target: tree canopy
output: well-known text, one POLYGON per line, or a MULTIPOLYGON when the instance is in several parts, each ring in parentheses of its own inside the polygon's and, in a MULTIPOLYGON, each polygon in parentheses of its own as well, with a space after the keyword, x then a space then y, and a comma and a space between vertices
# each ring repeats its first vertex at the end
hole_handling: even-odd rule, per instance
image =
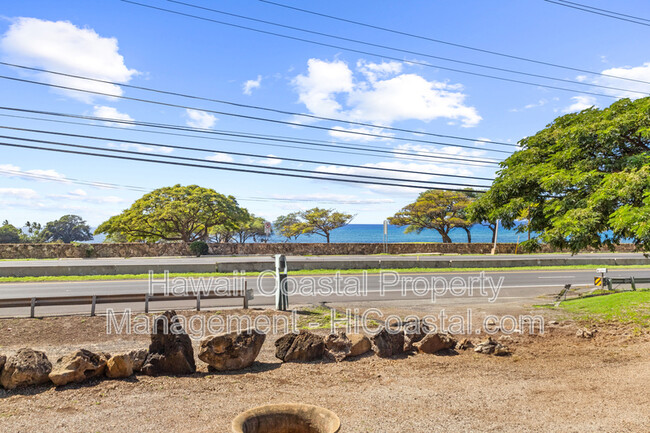
POLYGON ((48 222, 42 230, 37 236, 41 242, 53 242, 60 241, 66 243, 78 241, 88 241, 94 238, 87 223, 80 216, 74 215, 64 215, 59 219, 54 221, 48 222))
POLYGON ((207 239, 212 228, 219 225, 229 228, 234 228, 245 212, 238 204, 234 197, 220 194, 212 189, 200 187, 196 185, 183 186, 177 185, 170 187, 163 187, 146 194, 132 204, 130 208, 104 222, 96 229, 95 234, 104 233, 114 238, 120 236, 129 241, 157 241, 161 240, 190 242, 207 239))
POLYGON ((452 191, 436 190, 428 190, 421 193, 414 202, 404 207, 393 216, 388 218, 390 224, 398 226, 406 226, 405 233, 414 232, 420 233, 425 229, 433 229, 440 234, 444 243, 452 243, 449 232, 456 227, 466 229, 468 236, 468 242, 472 242, 469 230, 471 223, 466 214, 466 209, 473 199, 469 193, 452 191))
POLYGON ((251 239, 256 242, 263 242, 267 240, 267 236, 265 232, 265 219, 261 217, 257 217, 246 210, 242 208, 240 218, 232 224, 215 226, 210 232, 216 242, 233 242, 244 243, 251 239))
POLYGON ((22 241, 22 231, 9 223, 6 219, 0 227, 0 243, 18 243, 22 241))
POLYGON ((330 209, 313 208, 308 210, 289 214, 278 218, 275 223, 277 231, 287 238, 296 237, 301 234, 316 234, 325 237, 327 243, 330 243, 330 237, 331 233, 334 229, 342 227, 350 223, 354 216, 353 215, 340 212, 330 209))
POLYGON ((528 226, 537 236, 523 244, 528 249, 534 249, 542 243, 577 252, 587 247, 612 247, 625 238, 630 238, 641 250, 650 250, 650 97, 634 101, 622 99, 603 109, 592 108, 559 117, 541 131, 520 141, 522 149, 505 160, 490 190, 479 199, 477 205, 487 210, 491 219, 500 219, 504 227, 513 228, 522 216, 527 217, 528 226))

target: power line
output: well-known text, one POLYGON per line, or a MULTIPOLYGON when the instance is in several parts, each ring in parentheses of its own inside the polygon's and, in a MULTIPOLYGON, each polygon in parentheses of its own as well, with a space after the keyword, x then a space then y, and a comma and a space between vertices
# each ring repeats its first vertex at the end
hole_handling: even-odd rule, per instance
POLYGON ((424 57, 488 69, 538 78, 546 79, 584 86, 594 87, 612 90, 636 93, 648 96, 648 92, 637 91, 573 80, 548 76, 548 75, 519 71, 508 68, 504 68, 439 56, 429 54, 360 40, 335 35, 278 23, 223 11, 176 0, 166 0, 169 2, 187 6, 193 8, 204 10, 219 14, 235 17, 246 20, 297 31, 360 44, 404 53, 421 57, 424 57))
MULTIPOLYGON (((45 69, 4 62, 0 62, 1 65, 51 74, 129 88, 197 100, 207 101, 250 109, 266 111, 286 115, 298 116, 313 119, 350 124, 354 125, 422 135, 476 142, 513 147, 518 146, 515 144, 496 141, 433 133, 353 121, 306 114, 234 102, 163 90, 121 83, 45 69)), ((410 139, 393 137, 388 137, 384 135, 355 131, 344 130, 306 125, 299 123, 273 120, 225 112, 221 112, 198 108, 179 106, 173 104, 169 106, 206 111, 229 116, 249 118, 248 119, 269 121, 296 126, 309 127, 359 135, 408 141, 418 141, 410 139)), ((142 102, 151 102, 146 100, 137 99, 87 90, 34 82, 43 85, 48 85, 61 88, 106 96, 130 99, 142 102)), ((461 146, 456 144, 422 141, 424 142, 454 146, 461 146)), ((15 79, 19 81, 31 82, 33 81, 15 79)), ((4 76, 0 78, 10 78, 4 76)))
MULTIPOLYGON (((300 178, 361 184, 421 189, 430 189, 456 191, 463 192, 468 189, 460 189, 433 187, 403 184, 393 184, 370 181, 313 176, 304 175, 289 173, 276 173, 254 170, 224 167, 208 166, 197 164, 174 161, 166 161, 117 155, 110 155, 64 149, 58 149, 20 144, 0 142, 0 146, 46 151, 60 153, 73 154, 98 157, 160 164, 201 168, 239 172, 287 177, 300 178)), ((145 156, 147 154, 139 154, 145 156)))
POLYGON ((584 7, 591 9, 609 13, 621 16, 635 19, 643 21, 650 22, 650 19, 643 18, 625 14, 608 10, 599 8, 592 6, 582 4, 566 0, 559 0, 563 3, 566 3, 584 7))
POLYGON ((147 189, 135 186, 114 184, 96 181, 86 181, 67 177, 63 178, 41 174, 32 173, 5 169, 0 169, 0 173, 15 177, 27 177, 42 180, 46 180, 64 183, 72 183, 100 188, 117 189, 126 189, 136 191, 149 191, 147 189))
MULTIPOLYGON (((203 111, 209 113, 274 123, 305 127, 322 130, 342 132, 334 128, 323 127, 314 125, 303 124, 266 118, 219 111, 157 101, 140 98, 136 98, 89 90, 60 85, 44 83, 37 81, 0 75, 0 79, 4 79, 43 86, 87 93, 133 101, 159 105, 170 107, 203 111)), ((411 139, 400 137, 390 137, 394 140, 432 144, 440 144, 442 143, 417 139, 411 139)), ((355 131, 345 131, 343 132, 386 139, 388 137, 382 135, 355 131)), ((477 148, 472 146, 458 144, 444 143, 447 146, 472 149, 477 151, 477 148)), ((510 152, 496 149, 481 149, 491 152, 510 154, 510 152)), ((103 80, 87 79, 100 82, 103 80)), ((498 142, 487 142, 491 143, 499 143, 498 142)), ((518 145, 508 144, 512 146, 518 145)))
POLYGON ((636 17, 602 9, 597 8, 577 3, 572 2, 545 0, 546 2, 582 11, 607 17, 619 20, 633 23, 645 26, 650 26, 650 23, 646 23, 637 21, 637 20, 644 21, 650 21, 650 20, 644 18, 636 17), (633 18, 635 19, 624 18, 629 17, 633 18))
POLYGON ((196 19, 212 22, 219 24, 284 38, 351 52, 383 58, 432 68, 439 69, 508 82, 522 84, 551 89, 611 98, 618 99, 616 96, 600 93, 578 90, 562 87, 543 84, 508 78, 464 70, 436 65, 429 63, 412 60, 406 60, 391 56, 336 45, 278 33, 220 21, 204 17, 144 4, 129 0, 120 0, 124 2, 147 8, 152 9, 196 19))
POLYGON ((424 36, 389 28, 353 20, 296 7, 267 0, 258 0, 261 2, 280 7, 344 22, 383 31, 437 43, 455 47, 512 59, 563 69, 600 76, 634 82, 650 84, 650 82, 626 77, 622 77, 560 64, 533 59, 525 57, 495 51, 447 41, 424 36))
MULTIPOLYGON (((217 152, 229 155, 243 156, 257 158, 267 158, 282 161, 284 160, 289 161, 323 165, 330 164, 346 167, 361 169, 375 170, 393 172, 399 172, 411 174, 421 174, 429 176, 454 177, 456 176, 445 174, 436 174, 427 172, 364 166, 335 162, 329 162, 283 157, 236 152, 224 151, 218 151, 211 149, 155 143, 153 142, 129 140, 115 138, 59 132, 17 127, 4 126, 0 125, 0 129, 7 129, 19 131, 62 136, 116 142, 175 149, 211 153, 217 152)), ((473 177, 468 178, 482 180, 493 181, 493 178, 473 177)))
MULTIPOLYGON (((479 185, 455 183, 436 181, 428 181, 413 179, 396 178, 373 176, 354 174, 307 170, 294 168, 268 167, 264 167, 267 170, 294 172, 314 174, 331 175, 344 177, 403 182, 409 182, 433 185, 446 185, 485 188, 489 188, 489 185, 479 185)), ((0 138, 44 144, 50 144, 67 147, 104 151, 129 154, 152 156, 151 154, 121 149, 103 148, 99 148, 90 146, 53 141, 1 135, 0 138)), ((259 168, 259 166, 252 164, 208 160, 197 158, 167 155, 152 155, 159 158, 188 161, 192 161, 205 163, 226 165, 230 166, 259 168)), ((157 144, 151 144, 155 146, 165 146, 157 144)), ((262 173, 272 174, 267 171, 262 173)), ((436 176, 434 173, 429 175, 436 176)))
MULTIPOLYGON (((80 115, 6 107, 0 106, 0 110, 23 112, 53 116, 73 118, 123 124, 131 126, 138 125, 154 128, 186 131, 217 135, 251 138, 273 141, 274 144, 237 140, 183 134, 135 129, 130 130, 142 132, 222 141, 281 147, 294 148, 302 150, 311 150, 303 147, 291 146, 275 143, 275 142, 303 144, 318 147, 359 150, 365 152, 391 155, 394 159, 396 155, 415 156, 420 159, 408 158, 400 156, 396 159, 407 159, 420 162, 428 162, 424 159, 441 159, 467 162, 453 162, 459 165, 483 166, 487 164, 499 164, 499 161, 491 159, 473 159, 449 156, 429 152, 413 153, 396 150, 388 150, 331 144, 321 144, 317 141, 315 142, 303 140, 283 139, 279 137, 259 135, 253 135, 230 131, 216 131, 208 129, 188 127, 176 125, 134 121, 127 121, 120 119, 80 115), (467 163, 472 162, 476 164, 467 163)), ((57 120, 36 118, 40 120, 54 122, 115 129, 124 129, 116 126, 87 124, 57 120)), ((379 157, 380 155, 369 155, 365 153, 334 151, 318 149, 320 151, 339 153, 345 153, 379 157)), ((12 116, 4 114, 3 116, 12 116)), ((449 164, 443 161, 442 163, 449 164)))
MULTIPOLYGON (((15 177, 26 177, 35 179, 51 181, 68 184, 76 184, 97 187, 95 188, 122 189, 143 192, 150 192, 150 189, 133 186, 108 183, 96 181, 81 180, 67 177, 63 178, 19 171, 0 169, 0 173, 15 177)), ((272 197, 238 197, 236 201, 248 201, 271 202, 277 201, 284 202, 288 201, 293 202, 314 202, 340 204, 364 204, 368 202, 353 199, 349 200, 317 199, 284 198, 272 197)), ((375 201, 368 204, 380 204, 384 202, 375 201)))

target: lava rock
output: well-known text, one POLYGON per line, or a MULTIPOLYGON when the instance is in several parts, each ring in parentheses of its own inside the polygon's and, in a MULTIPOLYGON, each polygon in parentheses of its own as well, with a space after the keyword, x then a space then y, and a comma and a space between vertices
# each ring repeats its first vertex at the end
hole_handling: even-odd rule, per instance
POLYGON ((45 353, 27 348, 22 348, 14 355, 7 358, 0 376, 0 382, 5 389, 12 389, 25 386, 43 384, 49 382, 49 374, 52 370, 52 366, 45 353))
POLYGON ((299 334, 289 333, 281 337, 275 342, 276 350, 275 357, 285 362, 295 361, 302 362, 317 360, 323 357, 325 350, 325 345, 323 337, 305 330, 301 330, 299 334))
POLYGON ((191 340, 183 328, 179 320, 175 311, 169 310, 156 318, 149 348, 149 353, 141 370, 144 374, 152 376, 164 374, 180 375, 185 374, 191 374, 195 372, 196 368, 191 340))
POLYGON ((201 341, 199 351, 198 358, 205 362, 216 371, 222 371, 243 369, 252 365, 259 353, 267 335, 256 330, 248 330, 240 333, 235 332, 206 337, 201 341))

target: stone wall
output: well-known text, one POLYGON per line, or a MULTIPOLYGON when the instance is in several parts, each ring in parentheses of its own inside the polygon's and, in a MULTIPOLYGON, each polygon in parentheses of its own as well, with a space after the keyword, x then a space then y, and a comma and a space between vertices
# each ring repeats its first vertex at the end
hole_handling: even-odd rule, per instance
MULTIPOLYGON (((485 243, 454 243, 450 244, 436 243, 395 243, 389 244, 386 252, 382 243, 267 243, 223 244, 215 243, 209 245, 211 255, 271 255, 275 254, 298 255, 365 255, 386 253, 393 254, 421 254, 430 253, 453 254, 490 254, 493 244, 485 243)), ((0 244, 0 259, 21 259, 30 258, 37 259, 80 258, 95 257, 99 258, 124 257, 192 256, 192 254, 185 243, 103 243, 101 244, 0 244)), ((514 243, 498 244, 497 253, 514 254, 517 247, 514 243)), ((634 252, 634 244, 622 244, 617 247, 618 252, 634 252)), ((546 246, 541 252, 556 252, 546 246)), ((523 253, 517 248, 518 255, 523 253)))

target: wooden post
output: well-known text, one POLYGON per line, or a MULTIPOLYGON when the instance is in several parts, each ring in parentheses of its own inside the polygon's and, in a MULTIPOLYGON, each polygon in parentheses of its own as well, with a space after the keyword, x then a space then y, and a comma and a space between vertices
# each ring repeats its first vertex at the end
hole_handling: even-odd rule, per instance
POLYGON ((92 296, 91 311, 91 317, 95 316, 96 302, 96 295, 94 295, 92 296))

